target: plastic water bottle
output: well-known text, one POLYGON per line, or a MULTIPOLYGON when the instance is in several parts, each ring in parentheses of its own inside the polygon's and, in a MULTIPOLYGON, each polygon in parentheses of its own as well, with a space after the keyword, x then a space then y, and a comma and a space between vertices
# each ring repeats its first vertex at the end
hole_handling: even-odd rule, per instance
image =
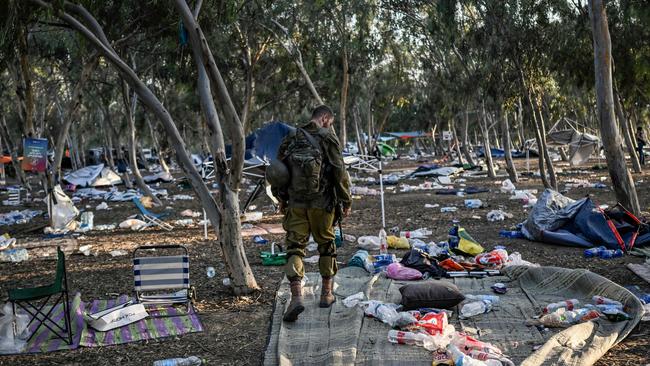
POLYGON ((174 358, 155 361, 152 366, 197 366, 202 365, 203 361, 196 356, 191 356, 186 358, 174 358))
POLYGON ((639 296, 641 300, 644 304, 650 304, 650 293, 639 296))
POLYGON ((214 277, 216 273, 214 267, 210 267, 212 266, 208 267, 207 266, 206 274, 208 278, 212 278, 214 277))
POLYGON ((335 244, 336 248, 340 248, 341 247, 343 243, 343 239, 341 233, 341 231, 339 227, 336 227, 335 230, 335 244))
POLYGON ((592 297, 592 301, 597 305, 601 305, 602 304, 607 305, 624 306, 621 302, 611 299, 601 296, 596 295, 592 297))
POLYGON ((603 246, 598 246, 600 247, 592 248, 584 250, 584 257, 586 258, 590 258, 598 256, 603 251, 608 250, 603 246))
POLYGON ((623 256, 623 253, 621 249, 618 249, 614 250, 606 250, 602 251, 598 254, 601 259, 609 259, 621 257, 623 256))
POLYGON ((501 237, 510 238, 524 238, 524 236, 522 232, 518 230, 508 230, 502 229, 504 230, 500 230, 499 234, 501 237))
POLYGON ((543 314, 547 314, 551 313, 560 308, 564 308, 567 310, 572 310, 580 304, 579 300, 575 299, 569 299, 571 300, 567 300, 549 304, 543 309, 543 314))
POLYGON ((411 332, 394 330, 390 330, 388 333, 388 340, 390 343, 399 344, 413 345, 422 346, 424 342, 423 337, 424 339, 425 335, 420 333, 415 333, 411 332))
POLYGON ((482 205, 482 201, 479 199, 466 199, 464 202, 464 203, 467 208, 476 209, 481 207, 482 205))
POLYGON ((380 254, 386 254, 388 253, 388 249, 387 236, 386 231, 382 228, 379 233, 380 247, 380 254))
POLYGON ((488 300, 480 300, 482 301, 477 301, 465 304, 462 308, 459 315, 463 318, 468 318, 476 315, 483 314, 489 312, 492 308, 492 302, 488 300))
POLYGON ((475 295, 467 294, 469 295, 465 295, 465 298, 470 300, 481 301, 485 300, 489 301, 493 304, 497 304, 500 300, 498 296, 494 295, 475 295))

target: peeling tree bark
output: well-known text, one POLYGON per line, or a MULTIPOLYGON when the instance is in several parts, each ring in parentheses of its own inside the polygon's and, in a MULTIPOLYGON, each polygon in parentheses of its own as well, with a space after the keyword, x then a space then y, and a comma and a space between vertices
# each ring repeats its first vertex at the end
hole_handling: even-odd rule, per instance
POLYGON ((518 175, 514 163, 512 156, 511 147, 511 141, 510 134, 508 117, 508 113, 506 112, 501 116, 500 120, 502 136, 502 143, 504 151, 505 157, 506 167, 510 180, 514 183, 518 182, 518 175))
POLYGON ((470 145, 468 133, 469 119, 469 115, 467 110, 463 113, 462 136, 462 143, 461 150, 467 161, 471 166, 475 166, 476 164, 472 155, 469 147, 470 145))
POLYGON ((641 173, 642 171, 641 165, 639 161, 639 158, 635 149, 635 145, 632 136, 629 122, 624 112, 622 107, 621 98, 615 85, 614 86, 614 104, 616 115, 620 124, 626 144, 626 145, 634 173, 641 173))
POLYGON ((493 165, 493 160, 491 154, 491 149, 489 141, 489 134, 487 116, 484 105, 483 105, 481 110, 482 118, 481 126, 483 143, 485 161, 487 166, 488 177, 493 178, 497 177, 493 165))
POLYGON ((614 113, 614 99, 612 87, 611 48, 611 43, 605 6, 603 0, 589 0, 589 11, 593 37, 596 90, 596 99, 602 139, 608 168, 617 200, 636 215, 640 214, 640 207, 635 186, 631 175, 626 165, 624 153, 621 146, 621 140, 614 113))

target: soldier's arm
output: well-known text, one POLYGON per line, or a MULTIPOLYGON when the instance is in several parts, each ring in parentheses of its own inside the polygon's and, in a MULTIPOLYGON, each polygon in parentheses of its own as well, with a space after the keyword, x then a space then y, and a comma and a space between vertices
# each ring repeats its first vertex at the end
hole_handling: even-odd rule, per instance
POLYGON ((351 208, 350 179, 343 161, 342 150, 338 140, 334 134, 328 134, 325 140, 325 148, 324 150, 328 160, 332 167, 332 175, 333 183, 337 198, 344 208, 351 208))

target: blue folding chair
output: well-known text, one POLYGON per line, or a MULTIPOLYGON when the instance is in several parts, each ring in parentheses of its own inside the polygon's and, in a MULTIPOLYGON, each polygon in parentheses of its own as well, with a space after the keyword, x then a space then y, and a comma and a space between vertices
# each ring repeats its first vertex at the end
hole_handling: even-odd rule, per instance
POLYGON ((139 229, 143 230, 148 227, 155 225, 165 230, 170 231, 173 229, 173 226, 161 220, 161 219, 169 214, 167 213, 156 214, 149 211, 143 206, 141 201, 137 198, 133 198, 132 200, 140 212, 139 216, 140 215, 146 224, 146 225, 139 229))

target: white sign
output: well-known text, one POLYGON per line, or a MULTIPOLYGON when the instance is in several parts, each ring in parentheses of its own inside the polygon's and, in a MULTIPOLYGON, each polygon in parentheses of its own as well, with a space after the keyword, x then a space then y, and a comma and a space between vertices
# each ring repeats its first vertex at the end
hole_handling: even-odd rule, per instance
POLYGON ((450 131, 443 131, 442 134, 443 141, 451 141, 452 139, 452 132, 450 131))

